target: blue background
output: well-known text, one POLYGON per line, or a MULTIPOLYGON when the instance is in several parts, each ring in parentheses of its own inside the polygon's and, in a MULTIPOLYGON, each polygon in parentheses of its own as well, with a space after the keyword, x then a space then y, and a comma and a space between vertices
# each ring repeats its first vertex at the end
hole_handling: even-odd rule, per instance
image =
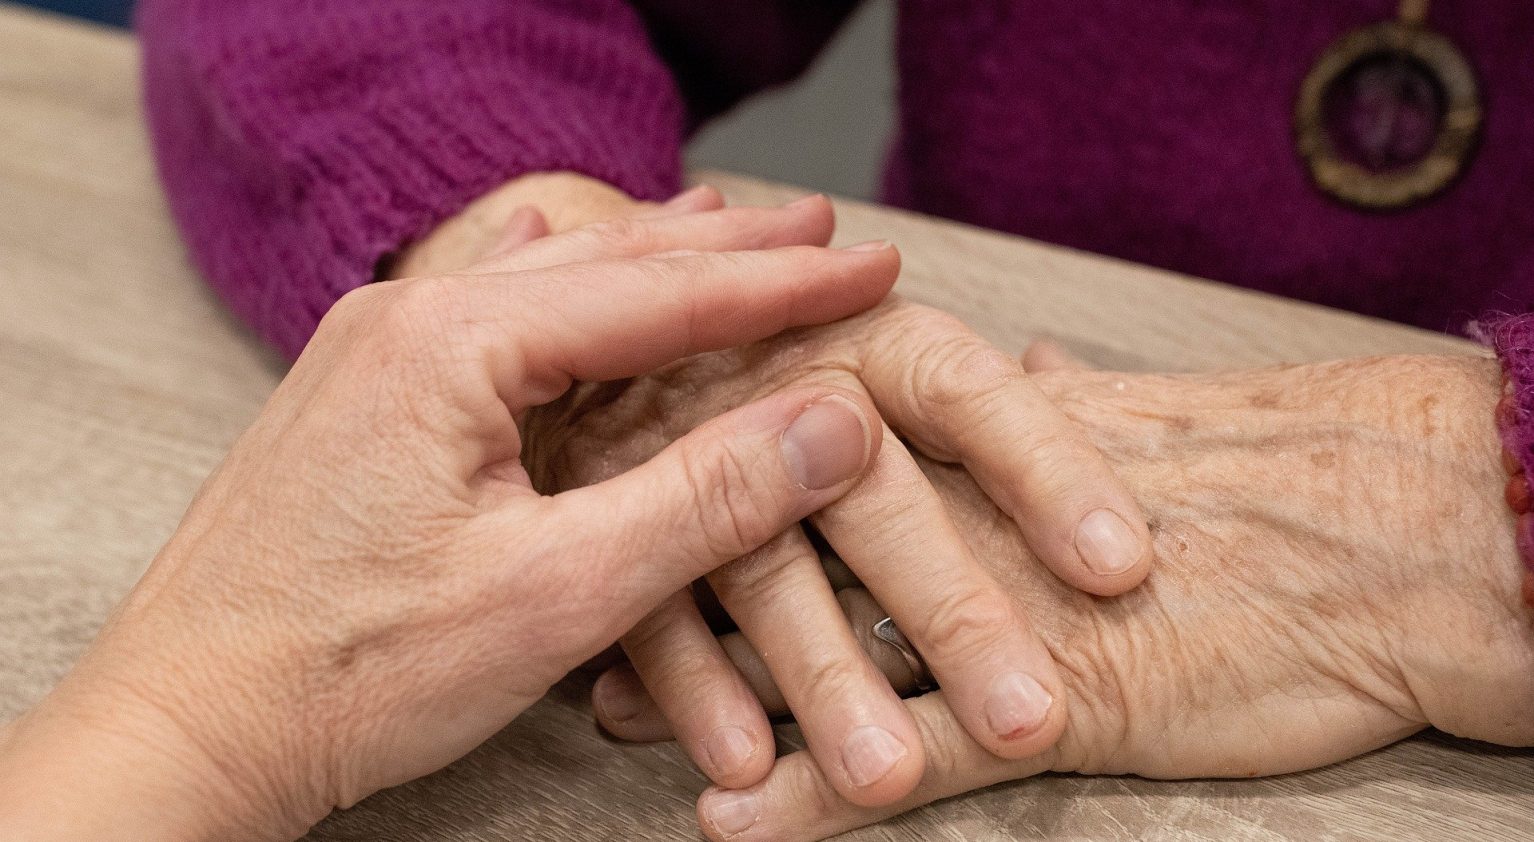
POLYGON ((85 17, 113 24, 126 25, 130 19, 133 0, 22 0, 23 5, 30 5, 85 17))

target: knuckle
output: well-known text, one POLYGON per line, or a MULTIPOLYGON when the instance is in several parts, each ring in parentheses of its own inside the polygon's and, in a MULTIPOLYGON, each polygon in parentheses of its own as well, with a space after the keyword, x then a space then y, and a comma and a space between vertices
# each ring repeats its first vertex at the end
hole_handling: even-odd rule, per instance
POLYGON ((817 561, 812 547, 802 541, 788 540, 794 529, 723 567, 708 578, 721 599, 733 602, 762 604, 778 602, 779 593, 796 591, 801 583, 791 573, 796 566, 814 565, 817 561))
POLYGON ((624 634, 621 641, 625 650, 653 654, 663 656, 657 659, 660 663, 670 663, 681 654, 673 651, 668 642, 676 638, 675 631, 679 628, 681 617, 676 609, 674 600, 667 601, 647 615, 624 634))
POLYGON ((1097 649, 1108 642, 1100 640, 1083 640, 1083 645, 1053 653, 1068 699, 1067 721, 1061 738, 1056 745, 1059 760, 1056 769, 1088 774, 1111 773, 1117 766, 1117 759, 1128 738, 1125 685, 1119 666, 1108 654, 1112 649, 1097 649))
POLYGON ((616 217, 588 225, 584 230, 596 245, 606 251, 624 255, 642 254, 651 250, 652 240, 650 227, 639 221, 624 217, 616 217))
POLYGON ((920 630, 922 640, 929 648, 933 662, 962 663, 974 660, 1018 627, 1018 622, 1011 604, 1005 597, 981 588, 972 588, 949 595, 939 601, 926 616, 920 630))
MULTIPOLYGON (((685 277, 695 283, 714 283, 720 278, 748 276, 774 263, 774 253, 763 251, 721 251, 717 252, 686 252, 678 254, 671 262, 684 269, 685 277)), ((816 251, 803 247, 785 249, 785 251, 816 251)))
POLYGON ((881 326, 890 326, 905 327, 910 326, 912 319, 924 317, 929 314, 941 316, 946 314, 942 311, 932 307, 915 303, 898 292, 893 292, 877 305, 863 314, 861 318, 871 321, 881 326))
POLYGON ((397 289, 398 282, 386 284, 367 284, 355 288, 342 295, 331 308, 332 313, 343 316, 354 316, 364 314, 375 308, 397 289))
POLYGON ((806 710, 823 710, 834 709, 840 701, 854 698, 861 687, 863 672, 856 658, 832 657, 821 662, 808 665, 799 675, 796 681, 806 710))
POLYGON ((923 354, 913 372, 912 393, 922 402, 936 411, 984 407, 1024 377, 1020 364, 1010 356, 976 336, 967 332, 942 341, 929 353, 923 354))
POLYGON ((694 308, 699 292, 713 277, 710 273, 710 267, 719 268, 730 256, 722 255, 706 255, 663 256, 651 255, 635 261, 634 266, 642 275, 644 287, 661 294, 670 305, 688 310, 694 308))
POLYGON ((1101 456, 1093 446, 1072 431, 1053 426, 1044 426, 1034 431, 1018 444, 1015 457, 1026 473, 1025 483, 1036 489, 1036 497, 1047 499, 1059 488, 1073 484, 1079 478, 1091 480, 1094 485, 1100 484, 1092 470, 1101 463, 1101 456))
POLYGON ((707 550, 716 558, 738 557, 755 549, 776 531, 778 502, 775 490, 760 477, 755 458, 731 449, 723 449, 714 454, 690 456, 682 460, 688 481, 697 501, 698 533, 705 540, 707 550))
POLYGON ((835 816, 846 810, 846 803, 837 792, 816 763, 810 761, 806 752, 795 756, 802 762, 791 762, 794 758, 780 764, 784 774, 778 791, 780 795, 781 809, 764 813, 776 812, 780 815, 800 817, 801 821, 808 823, 821 818, 835 816))
POLYGON ((964 770, 965 747, 972 743, 971 738, 959 728, 944 707, 943 714, 934 714, 931 708, 924 708, 914 717, 925 755, 925 780, 936 781, 947 781, 958 777, 964 770))
POLYGON ((452 278, 430 277, 411 281, 400 287, 391 300, 391 308, 406 315, 414 315, 440 312, 448 308, 462 285, 452 278))
POLYGON ((928 309, 912 304, 897 293, 890 293, 886 298, 868 310, 848 317, 836 323, 836 333, 865 353, 878 350, 873 339, 886 333, 905 329, 908 323, 907 311, 913 308, 928 309))
POLYGON ((408 282, 396 289, 375 313, 376 331, 387 339, 398 341, 438 335, 446 331, 446 326, 451 318, 456 297, 455 284, 449 279, 427 278, 408 282))
POLYGON ((344 294, 330 307, 321 320, 316 335, 349 331, 370 323, 379 311, 385 307, 398 282, 386 284, 372 284, 358 287, 344 294))
POLYGON ((889 300, 876 312, 880 317, 892 321, 896 327, 929 336, 951 336, 969 334, 970 330, 959 318, 936 308, 914 303, 906 299, 897 297, 889 300))
POLYGON ((1080 439, 1069 431, 1053 427, 1045 427, 1036 431, 1020 444, 1019 456, 1026 462, 1046 463, 1058 461, 1072 461, 1085 455, 1089 449, 1080 439))

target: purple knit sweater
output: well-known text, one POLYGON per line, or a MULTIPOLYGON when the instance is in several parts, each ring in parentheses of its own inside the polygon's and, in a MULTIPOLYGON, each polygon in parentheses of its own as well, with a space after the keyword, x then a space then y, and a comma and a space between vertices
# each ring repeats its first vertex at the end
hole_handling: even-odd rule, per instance
MULTIPOLYGON (((1430 22, 1461 46, 1481 77, 1487 116, 1482 146, 1461 181, 1414 210, 1380 214, 1350 209, 1314 189, 1293 146, 1290 117, 1299 83, 1318 54, 1340 33, 1393 16, 1397 0, 1094 0, 903 0, 899 25, 900 123, 888 164, 887 196, 894 203, 994 228, 1433 328, 1456 330, 1484 309, 1525 313, 1534 301, 1534 6, 1523 0, 1436 0, 1430 22)), ((678 187, 680 146, 689 128, 756 90, 792 78, 809 62, 856 3, 848 0, 142 0, 140 18, 153 140, 173 208, 200 267, 237 313, 286 353, 296 355, 336 298, 373 277, 376 263, 486 191, 524 172, 567 169, 588 173, 644 198, 662 198, 678 187)))

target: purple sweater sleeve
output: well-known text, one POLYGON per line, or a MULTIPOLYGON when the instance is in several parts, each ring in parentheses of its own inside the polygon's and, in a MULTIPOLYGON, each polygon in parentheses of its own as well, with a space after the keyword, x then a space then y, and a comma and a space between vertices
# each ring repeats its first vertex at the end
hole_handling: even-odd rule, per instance
POLYGON ((297 356, 328 308, 342 295, 372 279, 378 262, 495 187, 527 172, 565 170, 582 172, 647 200, 670 195, 680 183, 680 145, 688 126, 762 87, 791 78, 805 67, 854 6, 857 0, 634 0, 141 0, 138 21, 144 47, 146 99, 155 152, 172 208, 199 268, 237 314, 289 357, 297 356))
POLYGON ((502 182, 529 171, 580 171, 646 199, 669 195, 679 183, 679 148, 687 116, 673 74, 650 47, 643 20, 622 0, 146 0, 140 6, 147 106, 158 163, 173 210, 198 266, 239 317, 290 357, 297 355, 328 308, 344 293, 371 280, 378 261, 502 182))
POLYGON ((1515 466, 1520 470, 1534 466, 1534 314, 1489 314, 1471 329, 1492 346, 1501 361, 1504 377, 1504 396, 1497 409, 1497 423, 1506 452, 1504 459, 1511 471, 1515 466))
POLYGON ((146 98, 154 150, 175 216, 200 270, 238 316, 291 358, 300 352, 325 312, 341 295, 372 280, 379 262, 491 189, 527 172, 566 170, 587 174, 647 200, 668 196, 680 185, 680 144, 689 126, 754 91, 801 72, 854 6, 852 0, 377 0, 141 0, 137 21, 143 42, 146 98))
POLYGON ((1530 512, 1530 470, 1534 468, 1534 314, 1493 314, 1482 319, 1477 329, 1496 351, 1503 368, 1503 394, 1496 407, 1496 421, 1503 443, 1503 463, 1511 478, 1506 489, 1506 501, 1518 516, 1515 535, 1520 557, 1525 567, 1522 589, 1523 600, 1534 609, 1534 512, 1530 512))

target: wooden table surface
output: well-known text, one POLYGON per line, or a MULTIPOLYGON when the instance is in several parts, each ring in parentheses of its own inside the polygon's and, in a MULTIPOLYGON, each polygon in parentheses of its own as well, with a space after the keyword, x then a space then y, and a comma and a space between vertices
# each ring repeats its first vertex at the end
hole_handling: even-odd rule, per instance
MULTIPOLYGON (((174 527, 196 488, 283 374, 279 362, 227 316, 190 270, 152 173, 138 102, 136 46, 128 36, 0 5, 0 717, 10 717, 38 699, 62 675, 174 527)), ((1176 840, 1385 839, 1482 840, 1534 839, 1534 752, 1497 749, 1429 734, 1332 768, 1266 780, 1170 782, 1055 776, 990 788, 849 836, 861 840, 1152 839, 1176 840)), ((1388 352, 1476 353, 1467 343, 1390 324, 1289 302, 899 212, 842 201, 842 240, 891 238, 907 256, 902 292, 957 313, 1003 346, 1019 350, 1032 335, 1049 334, 1096 363, 1127 369, 1193 370, 1388 352)), ((623 748, 597 736, 586 702, 588 685, 573 679, 473 755, 434 777, 376 796, 314 830, 313 840, 696 839, 692 804, 705 783, 673 746, 623 748)), ((793 191, 723 174, 708 174, 734 201, 775 202, 793 191)))

